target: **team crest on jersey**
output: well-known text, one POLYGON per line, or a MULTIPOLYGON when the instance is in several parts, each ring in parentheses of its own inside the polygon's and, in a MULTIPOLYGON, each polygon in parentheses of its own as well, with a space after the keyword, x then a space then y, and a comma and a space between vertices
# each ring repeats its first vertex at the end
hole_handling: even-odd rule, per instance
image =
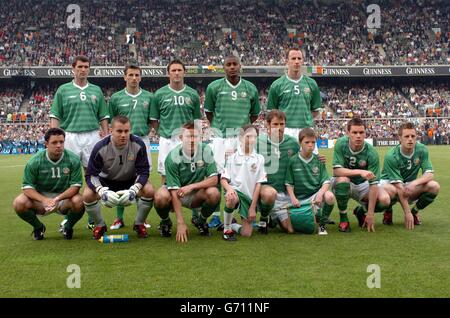
POLYGON ((256 172, 257 168, 257 167, 256 163, 253 163, 250 168, 251 172, 256 172))
POLYGON ((185 100, 185 101, 187 105, 191 105, 192 103, 192 101, 190 97, 186 97, 185 100))
POLYGON ((294 153, 293 150, 289 149, 287 152, 288 156, 291 157, 292 157, 294 153))
POLYGON ((147 108, 149 104, 147 101, 144 101, 143 104, 143 108, 146 109, 147 109, 147 108))
POLYGON ((305 94, 309 94, 311 91, 309 87, 305 87, 304 90, 304 92, 305 94))
POLYGON ((64 168, 63 168, 62 172, 63 170, 63 174, 68 175, 70 173, 70 169, 66 167, 64 168))
POLYGON ((319 169, 317 166, 312 168, 312 173, 315 175, 317 175, 319 171, 319 169))
POLYGON ((246 92, 242 92, 241 95, 242 98, 246 98, 247 97, 247 93, 246 92))
POLYGON ((134 159, 134 154, 132 153, 128 155, 127 160, 129 161, 133 161, 134 159))
POLYGON ((363 168, 364 167, 368 164, 367 163, 365 160, 361 160, 360 162, 359 160, 359 167, 363 168))
POLYGON ((414 160, 414 164, 417 165, 420 163, 420 159, 418 158, 417 158, 414 160))
POLYGON ((92 95, 91 98, 93 102, 96 102, 97 98, 95 95, 92 95))
POLYGON ((198 168, 199 166, 199 168, 204 166, 205 164, 203 160, 199 160, 199 162, 198 160, 196 164, 198 168))

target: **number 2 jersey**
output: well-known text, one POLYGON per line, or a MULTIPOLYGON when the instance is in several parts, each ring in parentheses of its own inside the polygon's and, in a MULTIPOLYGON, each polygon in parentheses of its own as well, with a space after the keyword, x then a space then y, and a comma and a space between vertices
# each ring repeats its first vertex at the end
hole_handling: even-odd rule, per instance
POLYGON ((35 154, 27 163, 24 172, 22 189, 33 189, 40 193, 62 193, 70 187, 81 187, 82 185, 81 160, 76 155, 69 150, 65 149, 60 159, 56 162, 51 160, 48 156, 47 150, 45 149, 35 154))
MULTIPOLYGON (((369 184, 375 184, 379 183, 380 173, 379 156, 373 146, 365 142, 363 148, 358 151, 354 151, 350 148, 349 139, 346 135, 337 140, 334 148, 333 161, 333 169, 338 168, 357 169, 371 171, 375 175, 375 179, 369 180, 369 184)), ((361 184, 367 180, 360 176, 350 177, 350 181, 354 184, 361 184)))
POLYGON ((121 181, 128 182, 133 181, 142 185, 146 184, 149 177, 149 165, 146 147, 142 139, 134 135, 130 135, 127 145, 122 148, 117 148, 113 142, 110 134, 96 144, 91 154, 85 178, 88 186, 94 191, 98 186, 102 186, 100 179, 105 179, 113 181, 121 181))

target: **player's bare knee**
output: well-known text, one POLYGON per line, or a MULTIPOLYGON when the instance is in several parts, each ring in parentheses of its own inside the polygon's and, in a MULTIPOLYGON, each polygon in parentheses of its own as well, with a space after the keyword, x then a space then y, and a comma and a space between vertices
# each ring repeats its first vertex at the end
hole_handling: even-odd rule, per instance
POLYGON ((389 206, 390 204, 390 197, 388 193, 386 192, 382 192, 384 193, 379 193, 378 198, 379 203, 384 206, 389 206))
POLYGON ((427 188, 429 193, 430 192, 436 194, 438 194, 440 190, 440 186, 439 183, 433 180, 427 183, 427 188))
POLYGON ((336 177, 336 183, 350 183, 350 179, 346 177, 336 177))
POLYGON ((324 199, 327 204, 330 205, 335 203, 335 198, 334 194, 330 191, 326 191, 324 195, 324 199))
POLYGON ((84 207, 83 198, 80 194, 78 194, 76 195, 70 199, 71 207, 72 211, 76 212, 80 212, 84 211, 84 207))
POLYGON ((19 213, 24 212, 32 208, 32 202, 27 197, 23 195, 18 195, 13 202, 13 209, 17 212, 19 213))
POLYGON ((205 190, 206 198, 207 203, 212 205, 218 203, 220 199, 220 193, 216 187, 210 187, 205 190))
POLYGON ((143 196, 145 198, 150 198, 148 199, 154 198, 155 194, 153 187, 151 184, 147 183, 143 188, 141 192, 141 196, 143 196))
POLYGON ((154 194, 154 203, 155 207, 160 208, 166 207, 170 205, 171 199, 170 193, 165 189, 163 187, 154 194))
POLYGON ((263 186, 265 187, 262 187, 260 195, 262 201, 267 204, 273 204, 275 201, 277 196, 277 192, 274 188, 267 186, 263 186))
POLYGON ((82 195, 82 198, 83 202, 90 203, 94 202, 94 201, 98 200, 98 195, 90 189, 86 187, 82 195))

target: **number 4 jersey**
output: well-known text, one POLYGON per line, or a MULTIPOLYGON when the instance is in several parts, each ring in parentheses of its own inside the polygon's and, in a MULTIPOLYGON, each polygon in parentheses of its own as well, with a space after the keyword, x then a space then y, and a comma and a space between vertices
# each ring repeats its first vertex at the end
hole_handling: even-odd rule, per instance
POLYGON ((68 150, 64 150, 63 154, 59 160, 55 162, 51 160, 48 156, 47 150, 41 150, 29 160, 25 168, 22 189, 34 189, 40 193, 61 193, 73 186, 81 188, 82 184, 81 161, 75 154, 68 150))

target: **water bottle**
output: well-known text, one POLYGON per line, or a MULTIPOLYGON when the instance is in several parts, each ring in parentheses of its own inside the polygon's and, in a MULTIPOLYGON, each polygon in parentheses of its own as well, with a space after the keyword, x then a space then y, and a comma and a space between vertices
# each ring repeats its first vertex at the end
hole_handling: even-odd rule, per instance
POLYGON ((128 234, 124 234, 122 235, 105 235, 99 239, 99 242, 104 243, 115 243, 124 242, 128 242, 128 234))

